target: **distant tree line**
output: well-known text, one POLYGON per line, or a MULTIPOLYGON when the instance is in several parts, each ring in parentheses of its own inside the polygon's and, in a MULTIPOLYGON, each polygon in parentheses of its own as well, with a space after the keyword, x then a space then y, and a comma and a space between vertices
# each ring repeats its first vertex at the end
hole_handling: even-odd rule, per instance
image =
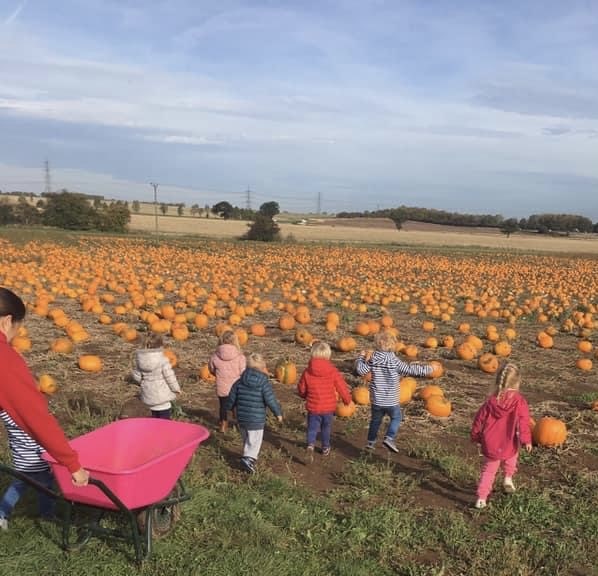
POLYGON ((415 207, 400 206, 400 207, 373 211, 357 212, 340 212, 336 214, 336 218, 357 218, 361 217, 376 218, 390 218, 400 230, 406 220, 437 224, 472 227, 489 227, 500 228, 505 234, 510 234, 519 230, 535 231, 541 233, 598 232, 598 222, 593 224, 589 218, 583 216, 570 214, 535 214, 519 220, 512 218, 505 219, 501 214, 465 214, 434 209, 415 207))
POLYGON ((125 232, 130 219, 130 213, 127 202, 117 201, 108 203, 103 201, 103 197, 84 195, 63 190, 57 193, 47 193, 34 205, 30 204, 24 196, 19 196, 17 204, 10 204, 4 200, 0 199, 0 225, 14 224, 35 225, 43 225, 72 230, 92 230, 118 232, 125 232))

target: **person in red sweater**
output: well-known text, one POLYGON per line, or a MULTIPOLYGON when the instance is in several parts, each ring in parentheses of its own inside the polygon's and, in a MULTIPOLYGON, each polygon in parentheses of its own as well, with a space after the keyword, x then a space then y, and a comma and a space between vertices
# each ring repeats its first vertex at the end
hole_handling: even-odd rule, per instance
POLYGON ((512 478, 516 471, 517 466, 519 446, 523 445, 528 453, 532 451, 529 409, 527 402, 519 390, 521 381, 519 369, 513 363, 506 363, 497 371, 495 392, 486 400, 475 415, 471 431, 471 440, 480 445, 484 460, 477 489, 477 499, 475 507, 479 509, 484 508, 488 497, 491 492, 498 469, 502 466, 504 474, 503 487, 505 492, 510 493, 516 491, 512 478))
POLYGON ((63 431, 56 419, 48 410, 47 402, 44 396, 37 388, 37 384, 22 356, 11 347, 10 342, 17 334, 25 318, 26 308, 20 297, 7 288, 0 287, 0 367, 0 409, 6 412, 19 428, 40 444, 46 451, 71 472, 73 484, 80 486, 88 484, 89 474, 81 465, 77 453, 71 448, 63 431))
POLYGON ((352 400, 346 383, 339 371, 330 361, 331 353, 330 347, 327 343, 318 341, 311 346, 311 358, 298 383, 298 392, 301 397, 306 399, 307 419, 307 449, 312 459, 318 431, 321 435, 322 454, 327 457, 330 453, 331 428, 337 403, 337 393, 346 405, 351 404, 352 400))

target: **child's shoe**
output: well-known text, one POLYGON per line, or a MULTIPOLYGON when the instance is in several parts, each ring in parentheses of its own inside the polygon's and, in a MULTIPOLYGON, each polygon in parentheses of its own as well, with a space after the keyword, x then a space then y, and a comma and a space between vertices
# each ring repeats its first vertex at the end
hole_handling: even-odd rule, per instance
POLYGON ((8 522, 7 518, 1 517, 0 520, 0 530, 2 530, 4 531, 8 530, 8 522))
POLYGON ((308 445, 306 449, 307 451, 307 455, 309 462, 313 462, 314 458, 314 446, 312 445, 308 445))
POLYGON ((240 461, 243 467, 248 473, 253 474, 256 472, 255 460, 253 458, 249 457, 242 457, 240 461))
POLYGON ((228 429, 228 422, 226 421, 220 421, 219 426, 219 431, 222 433, 226 433, 228 429))
POLYGON ((505 477, 504 480, 503 484, 503 488, 505 492, 510 494, 515 492, 516 490, 513 481, 511 477, 505 477))
POLYGON ((392 438, 386 438, 384 439, 383 444, 388 450, 392 452, 396 453, 400 452, 392 438))
POLYGON ((368 441, 365 447, 365 449, 371 451, 375 450, 376 444, 376 442, 374 441, 368 441))
POLYGON ((478 509, 482 509, 486 507, 486 500, 482 499, 478 499, 475 504, 475 508, 478 509))
POLYGON ((329 456, 331 451, 331 448, 329 447, 323 447, 322 450, 322 455, 325 456, 329 456))

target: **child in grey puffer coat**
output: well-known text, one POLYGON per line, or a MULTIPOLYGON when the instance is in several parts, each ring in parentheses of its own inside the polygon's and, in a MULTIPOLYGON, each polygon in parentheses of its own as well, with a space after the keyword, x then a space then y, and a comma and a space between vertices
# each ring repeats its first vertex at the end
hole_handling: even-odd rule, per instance
POLYGON ((149 334, 146 340, 144 349, 137 350, 135 354, 135 367, 132 372, 132 379, 142 387, 140 397, 144 404, 150 408, 153 417, 165 419, 171 419, 171 402, 181 390, 171 365, 163 350, 163 341, 160 335, 149 334))

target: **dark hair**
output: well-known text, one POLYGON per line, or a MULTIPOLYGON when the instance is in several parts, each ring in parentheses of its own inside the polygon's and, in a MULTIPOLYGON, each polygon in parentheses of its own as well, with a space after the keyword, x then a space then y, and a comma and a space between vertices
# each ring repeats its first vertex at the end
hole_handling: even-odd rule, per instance
POLYGON ((22 321, 25 317, 26 313, 26 308, 24 303, 20 297, 10 290, 0 286, 0 317, 7 316, 12 316, 12 321, 13 323, 22 321))

